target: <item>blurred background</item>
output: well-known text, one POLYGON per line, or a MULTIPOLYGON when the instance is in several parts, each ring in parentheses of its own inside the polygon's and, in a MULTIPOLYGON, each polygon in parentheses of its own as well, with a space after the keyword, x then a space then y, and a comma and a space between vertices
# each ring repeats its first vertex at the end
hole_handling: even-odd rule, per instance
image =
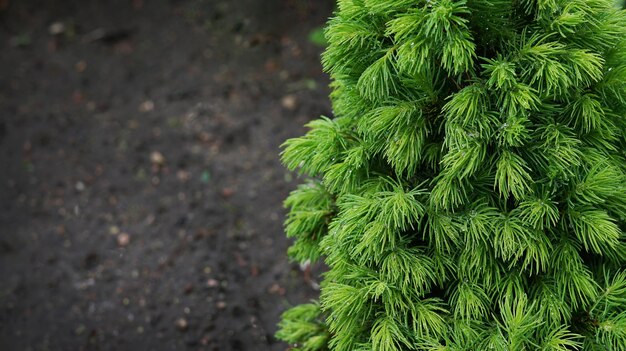
POLYGON ((319 28, 332 12, 332 0, 0 0, 0 350, 284 350, 288 347, 273 338, 281 311, 317 296, 315 284, 307 281, 299 266, 289 263, 285 253, 289 241, 284 237, 282 201, 297 182, 278 161, 279 145, 287 138, 303 134, 306 121, 330 113, 326 76, 321 71, 319 56, 322 50, 319 28))

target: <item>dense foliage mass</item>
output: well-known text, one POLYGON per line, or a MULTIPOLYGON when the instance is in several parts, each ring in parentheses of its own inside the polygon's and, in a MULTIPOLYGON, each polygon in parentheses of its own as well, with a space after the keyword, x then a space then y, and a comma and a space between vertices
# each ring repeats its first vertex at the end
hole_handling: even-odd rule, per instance
POLYGON ((329 268, 322 284, 320 301, 295 307, 285 313, 277 335, 301 350, 374 351, 415 350, 626 350, 626 13, 609 0, 341 0, 325 31, 329 45, 323 56, 324 69, 331 75, 334 119, 323 118, 310 122, 307 135, 286 141, 282 155, 284 163, 312 178, 289 195, 286 233, 296 240, 288 253, 299 261, 314 261, 323 256, 329 268))

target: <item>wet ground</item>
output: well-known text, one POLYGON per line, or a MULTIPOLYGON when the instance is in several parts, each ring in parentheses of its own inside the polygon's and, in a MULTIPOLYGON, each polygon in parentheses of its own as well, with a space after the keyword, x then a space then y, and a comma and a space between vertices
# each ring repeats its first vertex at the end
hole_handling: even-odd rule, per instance
POLYGON ((315 297, 318 292, 305 282, 298 266, 288 262, 285 252, 288 245, 282 230, 282 201, 296 182, 278 161, 279 145, 287 138, 304 133, 303 124, 321 114, 330 115, 326 84, 319 62, 320 47, 309 41, 309 33, 323 24, 332 11, 332 1, 310 0, 232 1, 210 0, 71 0, 0 0, 0 249, 0 350, 283 350, 288 347, 273 338, 280 313, 289 306, 315 297))

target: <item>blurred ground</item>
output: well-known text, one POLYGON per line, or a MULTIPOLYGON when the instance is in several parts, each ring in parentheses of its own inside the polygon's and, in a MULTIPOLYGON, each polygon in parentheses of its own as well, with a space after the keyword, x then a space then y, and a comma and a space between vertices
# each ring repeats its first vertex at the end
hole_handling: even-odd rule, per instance
POLYGON ((278 160, 279 143, 303 132, 302 125, 310 119, 329 112, 326 84, 319 62, 320 49, 306 39, 310 31, 324 23, 331 11, 332 1, 306 0, 100 0, 0 0, 0 247, 0 350, 283 350, 287 348, 272 337, 281 312, 291 304, 304 302, 318 294, 305 283, 297 267, 287 262, 281 203, 294 183, 278 160))

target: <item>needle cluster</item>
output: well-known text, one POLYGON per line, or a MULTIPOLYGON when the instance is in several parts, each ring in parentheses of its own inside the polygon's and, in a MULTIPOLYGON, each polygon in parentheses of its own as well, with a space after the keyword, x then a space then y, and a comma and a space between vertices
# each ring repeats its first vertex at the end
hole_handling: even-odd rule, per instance
POLYGON ((325 31, 329 45, 323 56, 323 66, 332 78, 333 119, 324 117, 308 124, 308 134, 285 142, 281 160, 289 168, 310 178, 287 198, 286 234, 296 239, 288 254, 297 261, 323 260, 329 267, 322 282, 320 301, 295 307, 285 313, 277 336, 302 351, 495 350, 626 350, 626 11, 615 8, 613 0, 338 0, 338 8, 325 31))

